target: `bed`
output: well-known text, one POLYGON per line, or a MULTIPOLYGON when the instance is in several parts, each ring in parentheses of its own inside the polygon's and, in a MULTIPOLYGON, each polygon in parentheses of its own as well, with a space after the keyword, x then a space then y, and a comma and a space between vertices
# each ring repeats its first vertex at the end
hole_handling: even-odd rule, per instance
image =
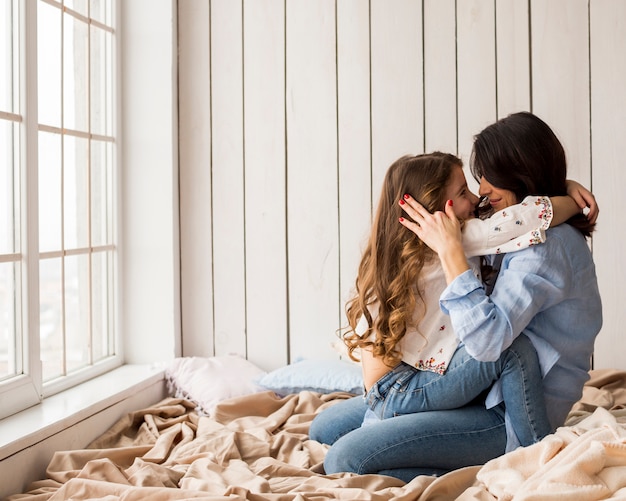
POLYGON ((358 391, 358 369, 346 362, 301 361, 268 374, 239 357, 207 359, 178 359, 167 372, 171 396, 155 405, 129 413, 85 449, 56 452, 47 468, 47 478, 33 483, 26 492, 10 496, 10 500, 104 499, 108 500, 177 499, 274 501, 340 499, 386 500, 426 500, 565 499, 569 500, 626 499, 626 372, 610 369, 592 370, 581 400, 571 410, 566 426, 531 447, 518 449, 485 464, 464 468, 439 477, 419 477, 408 483, 384 475, 323 474, 323 458, 328 447, 308 439, 307 430, 315 414, 358 391))

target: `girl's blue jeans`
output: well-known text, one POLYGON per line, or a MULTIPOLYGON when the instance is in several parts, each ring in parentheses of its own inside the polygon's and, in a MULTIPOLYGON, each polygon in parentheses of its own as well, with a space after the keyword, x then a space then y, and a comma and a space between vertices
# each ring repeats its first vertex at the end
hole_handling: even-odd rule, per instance
POLYGON ((401 363, 375 383, 363 397, 376 418, 383 419, 419 412, 455 409, 468 404, 490 387, 496 380, 501 379, 504 404, 520 444, 526 446, 537 442, 551 431, 543 396, 542 376, 536 351, 528 338, 520 334, 496 362, 480 362, 471 357, 462 346, 457 349, 444 375, 416 369, 408 364, 401 363))
MULTIPOLYGON (((473 401, 458 408, 444 410, 426 411, 400 415, 390 419, 369 421, 366 426, 362 426, 364 417, 369 408, 363 396, 358 396, 338 403, 318 414, 311 424, 309 434, 311 439, 331 445, 324 462, 325 473, 353 472, 360 474, 377 473, 396 477, 407 482, 419 475, 440 475, 452 470, 467 466, 482 464, 505 453, 507 439, 503 403, 491 409, 485 409, 484 393, 473 401)), ((525 376, 503 380, 503 394, 505 401, 535 390, 541 392, 541 374, 524 372, 525 376)), ((531 417, 521 416, 521 420, 540 420, 548 418, 532 417, 537 412, 528 408, 530 401, 519 404, 524 416, 529 411, 531 417)), ((458 391, 468 397, 464 380, 472 376, 460 378, 458 391)), ((520 418, 509 409, 508 413, 513 424, 520 418)), ((529 339, 525 338, 514 349, 522 350, 529 339)), ((545 415, 544 406, 536 411, 545 415)), ((465 359, 466 353, 457 361, 465 359)), ((521 403, 528 397, 521 397, 521 403)))

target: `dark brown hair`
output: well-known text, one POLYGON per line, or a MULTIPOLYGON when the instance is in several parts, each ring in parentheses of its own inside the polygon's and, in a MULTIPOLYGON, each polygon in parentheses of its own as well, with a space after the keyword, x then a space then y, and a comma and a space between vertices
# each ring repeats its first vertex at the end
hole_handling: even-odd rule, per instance
MULTIPOLYGON (((519 112, 497 121, 476 135, 470 159, 471 173, 478 182, 482 176, 495 187, 512 191, 520 202, 525 196, 534 195, 558 196, 567 194, 566 179, 567 173, 565 152, 561 143, 550 127, 536 115, 528 112, 519 112)), ((580 231, 585 237, 589 237, 595 226, 589 223, 584 215, 578 214, 566 222, 580 231)))

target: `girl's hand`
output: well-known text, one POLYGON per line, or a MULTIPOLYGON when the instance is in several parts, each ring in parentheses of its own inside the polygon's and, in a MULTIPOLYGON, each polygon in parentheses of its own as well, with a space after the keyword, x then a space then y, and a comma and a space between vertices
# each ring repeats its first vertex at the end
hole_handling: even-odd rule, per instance
POLYGON ((599 214, 599 209, 595 197, 592 192, 591 192, 579 183, 572 180, 566 180, 567 189, 567 193, 576 203, 585 214, 590 223, 595 223, 599 214))

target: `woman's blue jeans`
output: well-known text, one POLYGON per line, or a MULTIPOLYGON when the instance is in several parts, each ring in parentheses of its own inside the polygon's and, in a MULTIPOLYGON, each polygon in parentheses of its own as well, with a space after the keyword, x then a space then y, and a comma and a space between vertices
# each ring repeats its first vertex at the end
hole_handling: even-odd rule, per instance
POLYGON ((407 482, 419 475, 440 475, 462 467, 482 464, 505 453, 506 435, 503 405, 487 410, 482 403, 453 410, 414 413, 383 420, 365 426, 361 426, 367 407, 361 395, 347 400, 341 401, 317 415, 311 425, 309 433, 311 439, 331 445, 324 460, 324 469, 327 474, 350 472, 361 474, 381 474, 395 477, 407 482))
POLYGON ((511 426, 521 445, 526 446, 535 443, 551 432, 543 395, 542 376, 536 351, 531 342, 525 335, 519 335, 496 362, 480 362, 471 357, 462 345, 455 353, 444 375, 416 369, 405 363, 400 364, 376 382, 363 398, 378 419, 385 419, 418 412, 455 409, 468 404, 500 379, 505 408, 511 421, 511 426))

